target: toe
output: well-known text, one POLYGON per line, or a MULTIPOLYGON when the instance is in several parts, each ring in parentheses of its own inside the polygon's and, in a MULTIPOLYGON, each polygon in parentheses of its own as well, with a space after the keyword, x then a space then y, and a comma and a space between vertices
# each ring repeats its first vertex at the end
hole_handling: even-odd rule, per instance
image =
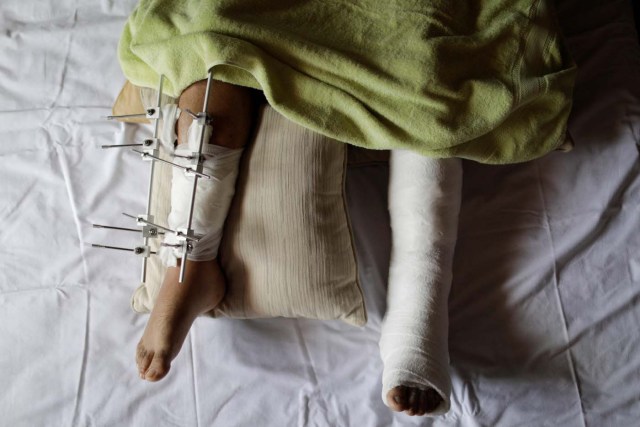
POLYGON ((398 386, 391 389, 387 394, 387 403, 389 407, 393 410, 397 412, 401 412, 405 410, 407 405, 406 398, 406 386, 398 386))
POLYGON ((158 381, 166 376, 169 370, 170 366, 170 359, 167 352, 158 352, 153 355, 153 358, 144 376, 145 379, 152 382, 158 381))
POLYGON ((137 346, 136 355, 136 361, 139 373, 142 379, 143 378, 149 367, 153 358, 153 353, 148 351, 141 341, 137 346))
POLYGON ((409 388, 408 391, 407 396, 408 394, 406 409, 406 413, 411 416, 415 415, 416 413, 415 409, 417 405, 418 396, 419 392, 419 389, 413 388, 409 388))
POLYGON ((431 388, 426 389, 426 390, 404 386, 398 386, 387 392, 387 403, 392 410, 399 412, 403 412, 411 416, 422 416, 436 410, 443 400, 437 391, 431 388))
POLYGON ((439 393, 435 390, 430 388, 426 391, 425 396, 425 408, 426 412, 432 412, 439 407, 443 400, 439 393))
POLYGON ((425 415, 426 411, 426 391, 424 390, 419 390, 418 395, 417 401, 415 407, 415 414, 419 416, 421 416, 425 415))

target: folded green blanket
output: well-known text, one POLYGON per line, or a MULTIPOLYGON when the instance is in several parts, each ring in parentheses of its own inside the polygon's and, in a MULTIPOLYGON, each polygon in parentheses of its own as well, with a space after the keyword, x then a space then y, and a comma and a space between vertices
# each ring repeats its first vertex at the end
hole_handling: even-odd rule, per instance
POLYGON ((193 0, 142 0, 127 22, 119 47, 119 58, 126 77, 137 86, 156 87, 160 74, 166 75, 166 91, 175 97, 191 83, 205 78, 213 66, 215 79, 263 90, 269 103, 280 113, 299 124, 339 140, 372 149, 411 149, 431 157, 460 157, 487 163, 514 163, 536 158, 558 147, 564 140, 575 74, 574 66, 564 51, 557 25, 548 4, 553 0, 483 0, 465 1, 435 0, 221 0, 204 2, 193 0))

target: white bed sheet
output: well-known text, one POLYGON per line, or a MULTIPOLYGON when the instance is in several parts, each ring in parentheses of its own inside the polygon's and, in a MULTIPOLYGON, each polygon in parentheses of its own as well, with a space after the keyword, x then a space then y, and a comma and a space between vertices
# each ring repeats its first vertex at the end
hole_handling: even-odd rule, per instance
POLYGON ((381 166, 353 168, 348 177, 349 200, 370 321, 362 330, 337 322, 285 319, 241 321, 198 318, 167 379, 154 385, 138 380, 133 355, 147 317, 133 314, 128 303, 139 276, 139 258, 86 247, 91 242, 134 245, 135 237, 91 228, 92 223, 130 225, 120 212, 142 212, 148 172, 136 156, 122 151, 98 149, 99 145, 144 138, 147 128, 102 121, 124 81, 115 53, 120 30, 135 1, 43 0, 3 0, 0 6, 0 278, 0 426, 391 426, 634 425, 640 417, 640 186, 637 144, 640 133, 640 54, 627 1, 561 0, 560 9, 571 52, 581 67, 570 128, 577 145, 572 154, 557 154, 523 165, 492 167, 466 162, 462 212, 450 306, 450 345, 454 388, 451 411, 444 417, 426 419, 391 413, 379 400, 381 367, 377 345, 385 295, 389 236, 385 189, 387 170, 381 166))

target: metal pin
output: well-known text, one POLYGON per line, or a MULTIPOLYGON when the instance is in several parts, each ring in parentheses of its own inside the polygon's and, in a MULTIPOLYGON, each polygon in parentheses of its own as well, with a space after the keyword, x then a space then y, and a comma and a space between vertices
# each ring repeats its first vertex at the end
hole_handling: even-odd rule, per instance
MULTIPOLYGON (((137 247, 133 249, 133 252, 138 255, 145 253, 145 248, 141 247, 137 247)), ((148 253, 153 255, 157 254, 157 252, 151 251, 148 252, 148 253)))
MULTIPOLYGON (((143 252, 138 248, 127 248, 112 246, 105 245, 91 244, 92 247, 109 249, 125 251, 129 252, 133 252, 137 254, 139 254, 143 252)), ((157 252, 151 251, 150 254, 157 254, 157 252)))
POLYGON ((96 228, 100 228, 118 230, 135 232, 139 232, 142 230, 137 229, 127 228, 111 226, 101 225, 97 224, 93 224, 93 227, 96 228))
POLYGON ((194 120, 198 120, 204 116, 206 124, 211 124, 213 121, 213 117, 211 117, 205 112, 197 113, 197 114, 188 109, 183 110, 190 115, 194 120))
POLYGON ((132 250, 134 249, 111 246, 103 245, 94 244, 90 245, 93 247, 100 248, 111 249, 125 251, 134 251, 132 250))
MULTIPOLYGON (((126 228, 122 227, 109 226, 96 224, 92 224, 94 228, 98 228, 111 229, 118 230, 135 232, 139 233, 143 231, 139 229, 126 228)), ((166 233, 162 232, 157 232, 156 230, 156 233, 160 235, 164 235, 166 233)), ((152 231, 151 234, 155 234, 152 231)))
POLYGON ((143 152, 138 150, 132 149, 131 151, 135 152, 142 155, 144 157, 150 157, 156 160, 173 166, 177 168, 182 169, 186 172, 189 172, 202 178, 211 179, 211 176, 200 172, 195 171, 193 168, 183 166, 166 160, 148 153, 143 152))
POLYGON ((134 144, 124 144, 106 145, 102 145, 101 147, 102 149, 113 148, 131 147, 134 146, 141 146, 145 145, 141 143, 138 143, 134 144))
POLYGON ((123 212, 122 214, 125 216, 151 226, 156 227, 165 231, 184 236, 187 240, 195 241, 199 241, 202 237, 196 237, 184 235, 185 234, 171 229, 148 221, 143 219, 123 212))
POLYGON ((200 116, 194 113, 189 109, 185 109, 184 111, 190 115, 193 119, 199 119, 200 117, 200 116))

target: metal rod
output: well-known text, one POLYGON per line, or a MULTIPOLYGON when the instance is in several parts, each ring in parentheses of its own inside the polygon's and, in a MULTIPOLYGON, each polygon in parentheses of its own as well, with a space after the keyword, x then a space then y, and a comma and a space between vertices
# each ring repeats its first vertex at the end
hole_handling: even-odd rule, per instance
POLYGON ((106 116, 106 119, 109 120, 123 118, 129 118, 146 117, 147 114, 145 113, 138 113, 136 114, 116 115, 112 115, 106 116))
MULTIPOLYGON (((155 162, 152 161, 150 167, 150 173, 148 187, 148 193, 146 209, 146 216, 150 215, 152 199, 153 182, 153 178, 155 167, 155 162)), ((161 110, 162 93, 164 81, 164 75, 161 74, 159 80, 158 93, 156 101, 156 107, 160 112, 161 110)), ((141 283, 146 283, 146 275, 147 259, 145 256, 142 261, 141 279, 141 283)), ((153 138, 157 138, 159 129, 159 120, 162 115, 161 113, 157 118, 154 119, 154 125, 153 138)), ((149 242, 149 237, 143 237, 143 243, 146 247, 149 242)))
POLYGON ((125 248, 112 246, 104 245, 93 244, 90 246, 94 247, 99 248, 111 249, 125 251, 133 252, 136 250, 129 248, 125 248))
POLYGON ((127 228, 111 226, 101 225, 97 224, 93 224, 93 227, 96 228, 100 228, 109 229, 126 231, 137 232, 141 232, 141 230, 137 229, 127 228))
MULTIPOLYGON (((212 82, 212 78, 213 74, 212 70, 209 70, 208 76, 205 96, 203 108, 203 115, 207 116, 208 105, 210 94, 210 90, 212 82)), ((201 155, 204 144, 204 137, 205 133, 203 128, 202 130, 198 152, 199 155, 201 155)))
POLYGON ((140 143, 137 143, 133 144, 124 144, 106 145, 102 145, 101 147, 102 149, 113 148, 129 147, 136 146, 142 146, 145 144, 140 143))
MULTIPOLYGON (((198 176, 196 175, 193 182, 188 220, 187 225, 187 230, 190 230, 192 224, 194 209, 196 193, 197 188, 198 176)), ((206 118, 208 107, 209 99, 213 73, 211 69, 210 69, 208 74, 206 90, 203 108, 203 113, 206 118)), ((184 281, 187 257, 187 248, 186 244, 183 250, 179 276, 179 284, 184 281)), ((202 154, 202 151, 204 144, 205 131, 204 126, 201 129, 200 142, 198 152, 199 159, 202 154)))
MULTIPOLYGON (((92 247, 109 249, 116 250, 131 252, 137 253, 139 249, 135 248, 127 248, 112 246, 105 245, 91 244, 92 247)), ((153 251, 148 252, 154 255, 158 253, 154 251, 153 251)))
POLYGON ((177 168, 182 169, 185 171, 190 172, 200 177, 204 178, 211 179, 211 176, 200 172, 198 172, 191 168, 174 163, 148 153, 143 152, 138 150, 132 149, 131 151, 141 154, 144 157, 150 157, 155 160, 171 165, 177 168))
MULTIPOLYGON (((96 228, 112 229, 117 230, 128 231, 140 233, 143 230, 137 229, 128 228, 120 227, 110 226, 95 224, 93 224, 93 227, 96 228)), ((157 234, 159 235, 163 235, 166 233, 162 232, 158 232, 157 234)))
MULTIPOLYGON (((162 89, 163 90, 164 77, 161 73, 160 78, 158 92, 156 102, 156 104, 158 111, 161 111, 162 89)), ((159 119, 156 119, 154 123, 154 133, 153 131, 154 138, 157 138, 159 129, 159 119)))

